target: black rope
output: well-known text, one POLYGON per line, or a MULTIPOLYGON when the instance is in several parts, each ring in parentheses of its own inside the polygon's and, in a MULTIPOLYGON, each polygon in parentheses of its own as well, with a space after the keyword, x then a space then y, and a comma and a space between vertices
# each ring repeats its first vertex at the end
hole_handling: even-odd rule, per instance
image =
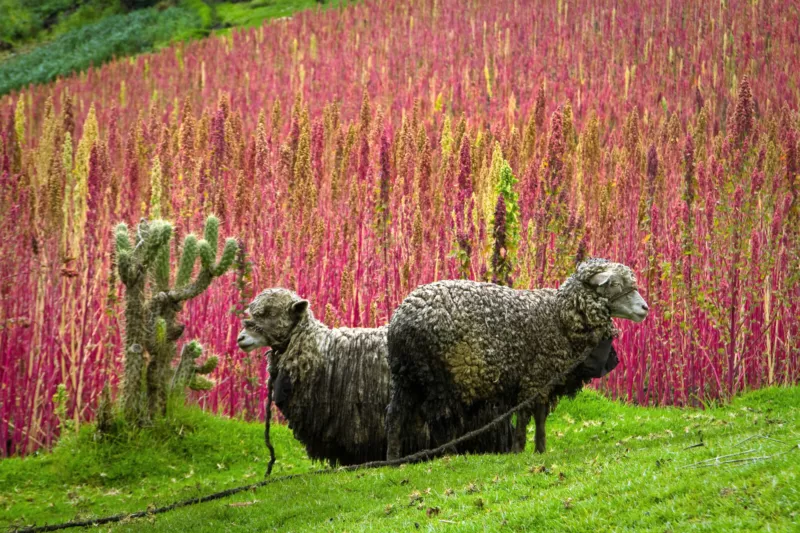
MULTIPOLYGON (((273 372, 269 372, 267 387, 268 387, 265 410, 265 430, 264 434, 265 444, 269 451, 270 455, 270 459, 265 473, 265 477, 270 476, 275 462, 276 460, 274 448, 271 442, 270 434, 271 412, 273 392, 274 378, 273 372)), ((267 356, 271 355, 270 351, 267 356)))
MULTIPOLYGON (((547 397, 554 386, 561 384, 568 375, 584 362, 585 358, 581 358, 561 374, 539 389, 532 397, 499 416, 483 426, 436 448, 428 449, 394 460, 376 461, 334 468, 320 469, 304 473, 292 474, 268 479, 252 484, 232 488, 202 497, 191 498, 165 506, 132 513, 123 513, 95 519, 79 520, 50 525, 13 528, 9 531, 17 533, 35 533, 60 530, 77 527, 87 527, 119 522, 125 520, 152 516, 188 506, 221 499, 238 493, 256 489, 271 484, 286 481, 303 476, 345 472, 415 463, 432 459, 489 430, 512 417, 516 412, 530 407, 543 397, 547 397)), ((266 421, 265 439, 272 456, 267 472, 268 476, 275 456, 268 437, 269 421, 266 421)), ((270 392, 268 392, 268 406, 271 402, 270 392)))
POLYGON ((302 474, 294 474, 273 478, 249 485, 236 487, 201 497, 191 498, 165 506, 132 513, 123 513, 95 519, 78 520, 59 524, 18 528, 13 528, 9 531, 17 533, 31 533, 53 531, 77 527, 97 526, 110 523, 114 523, 129 519, 141 518, 160 514, 183 507, 215 500, 246 491, 255 489, 269 484, 287 480, 308 474, 325 472, 321 470, 302 474))

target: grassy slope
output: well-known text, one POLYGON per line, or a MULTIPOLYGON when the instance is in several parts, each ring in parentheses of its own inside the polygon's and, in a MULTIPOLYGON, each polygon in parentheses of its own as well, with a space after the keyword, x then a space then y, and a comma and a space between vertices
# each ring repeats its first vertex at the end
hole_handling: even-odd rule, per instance
POLYGON ((224 27, 235 27, 242 26, 246 27, 259 25, 263 20, 288 16, 294 12, 303 9, 308 9, 316 7, 325 7, 339 5, 331 0, 322 5, 315 0, 251 0, 253 1, 238 3, 224 2, 215 5, 215 13, 219 20, 219 24, 224 27))
POLYGON ((64 33, 50 42, 33 48, 26 52, 11 57, 0 64, 0 95, 28 84, 48 82, 59 76, 82 70, 92 65, 98 65, 115 57, 121 57, 151 50, 160 42, 169 41, 173 36, 187 34, 200 25, 200 18, 189 10, 173 7, 162 12, 153 8, 140 10, 125 14, 113 14, 101 20, 64 33))
MULTIPOLYGON (((226 499, 179 510, 155 518, 116 526, 115 531, 183 531, 260 530, 301 531, 389 531, 422 529, 430 531, 733 531, 795 531, 800 517, 800 413, 800 388, 761 390, 736 399, 731 406, 704 411, 634 407, 612 402, 588 390, 572 401, 564 401, 549 420, 549 452, 541 457, 528 452, 515 456, 455 456, 420 465, 296 479, 226 499), (680 468, 701 460, 753 449, 761 456, 794 450, 765 461, 697 469, 680 468), (705 446, 686 449, 702 437, 705 446), (756 438, 742 441, 759 434, 783 441, 756 438)), ((143 442, 94 443, 89 432, 62 443, 51 455, 0 462, 0 486, 9 488, 0 494, 0 525, 49 522, 139 509, 258 480, 262 473, 265 457, 260 426, 187 411, 176 426, 159 428, 143 442)), ((279 459, 274 475, 313 468, 283 426, 273 429, 279 459)))
MULTIPOLYGON (((120 0, 0 0, 0 10, 6 17, 0 25, 0 50, 6 53, 10 50, 23 51, 30 46, 47 41, 64 33, 92 23, 111 15, 125 12, 125 8, 120 0)), ((4 56, 0 55, 0 61, 4 56)))
POLYGON ((267 19, 287 16, 299 10, 320 6, 315 0, 257 0, 235 3, 206 0, 179 0, 176 5, 167 9, 149 8, 126 13, 113 3, 102 9, 76 11, 48 30, 40 32, 32 42, 26 44, 19 53, 0 55, 0 96, 31 83, 46 83, 59 76, 86 69, 91 65, 99 65, 116 57, 122 57, 155 50, 177 41, 206 36, 214 30, 240 26, 254 26, 267 19))

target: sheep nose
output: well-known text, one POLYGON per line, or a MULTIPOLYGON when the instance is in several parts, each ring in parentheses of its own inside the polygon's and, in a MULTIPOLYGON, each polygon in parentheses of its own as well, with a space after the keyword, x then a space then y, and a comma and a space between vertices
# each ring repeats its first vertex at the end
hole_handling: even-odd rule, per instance
POLYGON ((648 305, 646 303, 642 303, 641 306, 644 311, 648 311, 649 309, 648 305))
POLYGON ((240 343, 245 339, 245 335, 246 334, 242 333, 238 336, 237 342, 240 343))

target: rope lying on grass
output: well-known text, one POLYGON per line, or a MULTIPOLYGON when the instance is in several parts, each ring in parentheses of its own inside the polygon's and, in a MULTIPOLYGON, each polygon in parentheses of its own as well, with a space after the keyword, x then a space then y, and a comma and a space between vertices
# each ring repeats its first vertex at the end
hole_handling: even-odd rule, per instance
POLYGON ((267 466, 265 477, 271 475, 273 466, 276 460, 274 448, 271 442, 270 434, 271 412, 274 380, 274 376, 272 372, 269 373, 267 388, 268 386, 265 411, 265 430, 264 434, 265 444, 270 454, 270 460, 267 466))
MULTIPOLYGON (((376 461, 355 465, 333 468, 320 469, 304 473, 292 474, 264 480, 256 483, 235 487, 205 496, 187 499, 165 506, 132 513, 123 513, 94 519, 78 520, 52 525, 34 526, 12 529, 15 533, 34 533, 60 530, 77 527, 95 526, 127 520, 152 516, 184 507, 221 499, 239 493, 304 476, 344 472, 415 463, 432 459, 477 436, 491 429, 495 426, 511 418, 516 412, 532 406, 539 398, 547 396, 552 388, 560 383, 583 362, 582 358, 561 374, 550 381, 538 390, 536 395, 495 418, 484 426, 461 436, 436 448, 428 449, 394 460, 376 461)), ((265 424, 265 441, 271 453, 271 459, 267 469, 269 474, 275 459, 269 436, 269 409, 266 414, 267 420, 265 424)), ((267 403, 271 406, 271 393, 268 393, 267 403)))

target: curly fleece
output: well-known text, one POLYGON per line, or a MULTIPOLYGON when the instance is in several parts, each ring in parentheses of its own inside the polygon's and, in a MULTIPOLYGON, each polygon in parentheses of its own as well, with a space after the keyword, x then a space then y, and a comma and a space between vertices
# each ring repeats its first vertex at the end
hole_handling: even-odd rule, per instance
MULTIPOLYGON (((613 338, 617 333, 611 320, 607 299, 596 293, 587 283, 593 276, 611 266, 630 271, 626 267, 601 260, 591 260, 581 264, 573 275, 558 289, 517 290, 492 284, 461 280, 442 281, 418 287, 403 302, 393 315, 388 332, 389 359, 393 388, 387 423, 390 456, 411 453, 425 447, 440 445, 476 427, 492 413, 507 409, 536 395, 539 389, 580 359, 585 358, 604 339, 613 338)), ((464 449, 497 447, 501 452, 507 437, 490 433, 464 449)), ((559 392, 573 392, 584 381, 577 377, 559 392)))

